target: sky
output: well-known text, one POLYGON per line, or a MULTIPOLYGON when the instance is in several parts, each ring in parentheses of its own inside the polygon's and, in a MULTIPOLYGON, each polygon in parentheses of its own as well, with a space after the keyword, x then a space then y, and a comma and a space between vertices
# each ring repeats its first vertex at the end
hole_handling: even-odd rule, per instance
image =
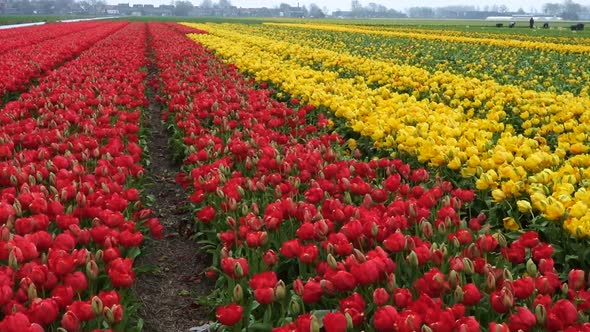
MULTIPOLYGON (((407 8, 419 6, 436 7, 455 5, 465 5, 478 6, 481 11, 486 6, 499 5, 505 5, 510 10, 516 11, 520 8, 527 12, 535 10, 540 12, 543 4, 548 2, 557 3, 562 3, 563 0, 521 0, 517 1, 497 0, 446 0, 444 1, 437 0, 360 0, 360 3, 364 6, 371 2, 383 5, 403 12, 407 8)), ((308 5, 315 2, 320 8, 326 7, 329 11, 338 10, 350 10, 351 0, 340 1, 336 0, 229 0, 233 5, 239 7, 263 7, 272 8, 277 7, 281 3, 286 3, 292 6, 303 5, 308 5)), ((137 4, 152 4, 156 5, 165 4, 171 4, 171 0, 106 0, 110 4, 124 3, 137 4)), ((590 6, 590 0, 575 0, 573 1, 584 6, 590 6)), ((196 6, 200 4, 202 0, 189 0, 196 6)), ((213 0, 214 4, 218 0, 213 0)))

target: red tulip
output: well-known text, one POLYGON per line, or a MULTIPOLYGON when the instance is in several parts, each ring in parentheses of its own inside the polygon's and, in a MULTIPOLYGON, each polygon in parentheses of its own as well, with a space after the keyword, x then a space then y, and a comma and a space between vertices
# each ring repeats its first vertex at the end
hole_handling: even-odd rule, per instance
POLYGON ((20 312, 17 312, 11 315, 7 315, 0 323, 0 330, 4 332, 40 332, 44 331, 42 327, 35 323, 31 323, 28 317, 24 314, 20 312))
POLYGON ((207 205, 198 212, 197 212, 196 216, 198 220, 204 223, 208 223, 212 221, 216 214, 216 213, 215 209, 211 206, 207 205))
POLYGON ((380 332, 392 332, 396 331, 396 322, 398 318, 398 311, 393 307, 388 305, 383 307, 377 308, 373 317, 373 325, 376 330, 380 332))
POLYGON ((373 293, 373 302, 378 306, 382 306, 386 305, 390 298, 390 296, 388 292, 383 288, 377 288, 373 293))
POLYGON ((338 311, 336 312, 331 312, 327 313, 323 318, 323 325, 326 332, 345 332, 347 328, 347 320, 344 314, 338 311))
POLYGON ((582 270, 572 269, 568 274, 568 285, 570 289, 575 290, 579 290, 585 288, 586 284, 585 277, 585 272, 582 270))
POLYGON ((472 283, 468 283, 470 284, 467 284, 462 287, 463 293, 463 299, 462 303, 467 306, 472 306, 478 304, 483 296, 482 295, 477 287, 477 286, 472 283))
POLYGON ((545 243, 541 243, 536 246, 532 248, 531 253, 532 251, 532 257, 535 262, 539 262, 542 259, 548 259, 552 256, 554 251, 552 246, 549 244, 545 243))
POLYGON ((338 291, 347 291, 352 290, 356 287, 357 283, 355 276, 349 272, 340 270, 329 276, 326 278, 331 281, 334 285, 338 291))
POLYGON ((413 296, 410 290, 406 288, 396 288, 394 291, 393 297, 395 305, 399 308, 405 308, 412 302, 413 298, 413 296))
POLYGON ((117 258, 108 264, 107 268, 110 279, 114 287, 130 287, 132 284, 136 273, 132 270, 133 261, 128 258, 117 258))
POLYGON ((525 332, 529 331, 531 329, 535 326, 536 322, 536 317, 528 308, 524 307, 518 307, 516 313, 512 314, 509 318, 509 322, 510 330, 515 331, 521 330, 525 332))
POLYGON ((242 320, 243 311, 243 307, 235 303, 230 304, 225 306, 221 306, 216 309, 216 317, 221 324, 228 326, 232 326, 236 324, 242 320))
POLYGON ((455 324, 455 328, 459 331, 470 332, 477 332, 481 331, 479 322, 472 316, 468 316, 470 317, 465 317, 459 318, 455 324))
POLYGON ((366 302, 360 294, 355 292, 351 295, 345 298, 340 300, 339 307, 340 307, 340 311, 351 316, 353 322, 353 326, 359 326, 364 320, 364 313, 366 306, 366 302))
POLYGON ((310 280, 303 286, 303 291, 301 295, 304 302, 305 303, 315 303, 321 300, 323 294, 323 290, 319 282, 313 281, 314 280, 310 280))
POLYGON ((530 277, 525 277, 514 280, 512 283, 514 295, 517 299, 525 299, 532 295, 535 289, 534 279, 530 277))
POLYGON ((562 299, 558 300, 548 312, 546 326, 550 331, 561 331, 571 325, 575 324, 578 319, 578 311, 572 302, 562 299))

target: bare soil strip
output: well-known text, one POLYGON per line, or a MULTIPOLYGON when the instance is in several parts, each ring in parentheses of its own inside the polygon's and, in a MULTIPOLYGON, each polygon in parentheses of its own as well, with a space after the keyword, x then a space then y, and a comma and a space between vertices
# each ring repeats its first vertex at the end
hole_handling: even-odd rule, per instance
MULTIPOLYGON (((166 127, 161 121, 161 107, 154 99, 155 92, 150 85, 147 89, 150 100, 149 112, 145 125, 150 127, 150 136, 148 145, 151 164, 147 168, 148 175, 152 181, 152 185, 147 191, 156 199, 152 209, 165 228, 163 240, 147 240, 142 249, 142 254, 136 262, 139 267, 149 268, 149 272, 138 274, 135 284, 135 292, 142 304, 138 314, 145 322, 143 330, 147 332, 158 331, 188 331, 191 327, 200 326, 206 323, 209 309, 195 304, 195 297, 210 293, 213 284, 202 274, 210 264, 210 258, 201 250, 196 242, 188 237, 187 227, 194 221, 187 205, 188 199, 183 188, 174 181, 180 166, 174 163, 170 152, 166 127)), ((157 68, 149 68, 148 83, 157 73, 157 68)))

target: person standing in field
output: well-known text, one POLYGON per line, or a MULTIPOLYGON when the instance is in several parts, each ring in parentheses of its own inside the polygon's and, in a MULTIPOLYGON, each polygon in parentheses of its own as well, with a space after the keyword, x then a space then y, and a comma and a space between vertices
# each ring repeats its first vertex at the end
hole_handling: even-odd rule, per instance
POLYGON ((529 21, 530 27, 531 29, 534 28, 534 19, 532 16, 529 21))

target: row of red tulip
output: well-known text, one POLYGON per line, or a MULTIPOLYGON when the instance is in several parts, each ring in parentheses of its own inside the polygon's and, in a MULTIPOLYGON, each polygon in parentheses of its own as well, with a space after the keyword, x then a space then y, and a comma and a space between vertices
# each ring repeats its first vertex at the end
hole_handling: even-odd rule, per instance
MULTIPOLYGON (((87 47, 92 41, 99 41, 79 56, 41 79, 39 85, 22 94, 17 101, 9 102, 0 113, 0 269, 0 332, 52 331, 129 330, 128 321, 124 306, 126 289, 134 282, 133 260, 147 230, 157 237, 163 232, 159 221, 151 216, 151 210, 142 206, 138 184, 144 170, 142 166, 142 148, 139 144, 141 110, 147 103, 143 86, 145 78, 147 29, 145 24, 106 23, 99 28, 77 34, 72 43, 83 41, 87 47), (124 26, 122 30, 103 38, 124 26)), ((54 45, 49 49, 54 51, 61 46, 54 45)))
MULTIPOLYGON (((103 24, 99 22, 79 22, 75 23, 61 23, 46 25, 42 28, 38 27, 33 27, 36 29, 22 29, 19 34, 3 37, 0 36, 0 54, 7 51, 14 50, 21 47, 34 45, 35 44, 57 38, 77 33, 81 31, 97 27, 97 26, 103 24)), ((19 29, 7 29, 8 31, 19 29)))
MULTIPOLYGON (((95 23, 85 23, 93 28, 85 28, 72 34, 65 34, 55 38, 39 42, 33 42, 26 46, 22 46, 2 53, 0 64, 0 101, 5 94, 22 90, 33 79, 38 77, 59 65, 73 58, 100 40, 120 29, 126 25, 126 22, 111 22, 98 25, 95 23)), ((58 29, 63 32, 61 25, 50 26, 50 29, 58 29)), ((28 36, 23 34, 22 39, 28 36)))
POLYGON ((209 51, 190 41, 173 29, 160 25, 150 25, 160 80, 153 85, 162 89, 160 101, 168 107, 167 119, 174 129, 175 142, 185 150, 184 169, 177 181, 189 190, 199 229, 217 248, 213 253, 216 264, 209 273, 217 278, 219 306, 216 310, 218 322, 230 330, 272 329, 276 331, 473 331, 590 330, 585 313, 590 306, 590 295, 583 270, 561 271, 569 279, 561 280, 555 265, 552 246, 541 241, 536 233, 528 232, 509 242, 502 233, 491 233, 485 215, 468 215, 474 191, 460 189, 422 169, 413 169, 399 160, 383 159, 364 161, 357 150, 350 157, 342 147, 343 138, 329 130, 330 123, 321 112, 292 99, 290 107, 273 99, 273 91, 264 87, 257 88, 231 65, 225 65, 209 51))

